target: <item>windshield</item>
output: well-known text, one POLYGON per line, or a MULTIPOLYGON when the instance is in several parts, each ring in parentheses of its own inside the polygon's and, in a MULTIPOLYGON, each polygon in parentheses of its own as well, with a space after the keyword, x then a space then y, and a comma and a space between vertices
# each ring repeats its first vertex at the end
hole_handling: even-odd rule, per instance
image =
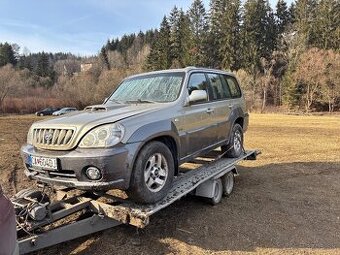
POLYGON ((141 102, 139 103, 148 102, 170 102, 175 101, 178 97, 181 87, 185 73, 183 72, 176 73, 164 73, 147 75, 133 78, 123 81, 117 89, 111 96, 108 101, 119 102, 141 102))

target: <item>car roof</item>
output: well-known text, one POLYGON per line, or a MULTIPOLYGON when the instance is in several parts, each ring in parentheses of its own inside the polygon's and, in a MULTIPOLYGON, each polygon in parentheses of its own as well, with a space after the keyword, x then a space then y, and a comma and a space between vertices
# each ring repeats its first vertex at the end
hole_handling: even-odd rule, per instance
POLYGON ((183 72, 187 73, 192 72, 208 72, 224 74, 228 75, 235 76, 232 72, 220 70, 218 69, 205 68, 201 67, 188 66, 188 67, 177 69, 171 69, 155 71, 138 74, 127 77, 127 79, 138 77, 142 77, 142 76, 155 74, 170 73, 183 72))

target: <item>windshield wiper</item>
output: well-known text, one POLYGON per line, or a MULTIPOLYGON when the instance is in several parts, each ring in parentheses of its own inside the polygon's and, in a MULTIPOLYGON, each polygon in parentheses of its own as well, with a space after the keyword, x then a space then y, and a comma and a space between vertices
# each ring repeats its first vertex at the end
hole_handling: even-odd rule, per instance
POLYGON ((142 99, 139 99, 135 100, 128 100, 125 102, 130 103, 156 103, 156 101, 146 100, 142 99))
POLYGON ((123 104, 124 103, 116 99, 109 99, 109 101, 119 104, 123 104))

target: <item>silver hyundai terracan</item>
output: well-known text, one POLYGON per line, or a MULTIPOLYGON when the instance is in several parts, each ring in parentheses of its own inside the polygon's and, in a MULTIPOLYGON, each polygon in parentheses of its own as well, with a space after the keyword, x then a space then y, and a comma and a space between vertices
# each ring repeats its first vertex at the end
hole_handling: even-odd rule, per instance
POLYGON ((28 132, 27 143, 20 149, 26 167, 25 172, 28 177, 43 183, 79 188, 83 190, 104 191, 115 188, 126 190, 129 196, 137 202, 148 203, 156 202, 166 195, 181 164, 221 146, 223 152, 230 157, 239 157, 243 152, 243 135, 248 125, 248 116, 243 95, 236 79, 232 73, 209 69, 189 67, 189 68, 160 71, 137 75, 126 78, 102 105, 89 106, 82 111, 55 118, 48 119, 34 123, 28 132))

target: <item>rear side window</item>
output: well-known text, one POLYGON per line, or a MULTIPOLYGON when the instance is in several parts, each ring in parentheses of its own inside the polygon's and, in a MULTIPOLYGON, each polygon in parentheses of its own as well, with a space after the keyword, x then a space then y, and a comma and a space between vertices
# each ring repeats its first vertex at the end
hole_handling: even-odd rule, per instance
POLYGON ((208 94, 207 89, 207 81, 205 75, 202 73, 195 73, 190 76, 190 77, 188 85, 188 89, 189 95, 190 95, 192 91, 197 90, 205 90, 208 94))
POLYGON ((221 79, 220 75, 216 74, 208 74, 208 76, 210 84, 210 99, 213 100, 218 100, 227 99, 231 97, 230 95, 230 91, 229 90, 226 82, 221 79))
POLYGON ((241 97, 241 91, 237 81, 234 77, 230 76, 223 75, 226 80, 228 84, 232 99, 233 98, 237 98, 241 97))

